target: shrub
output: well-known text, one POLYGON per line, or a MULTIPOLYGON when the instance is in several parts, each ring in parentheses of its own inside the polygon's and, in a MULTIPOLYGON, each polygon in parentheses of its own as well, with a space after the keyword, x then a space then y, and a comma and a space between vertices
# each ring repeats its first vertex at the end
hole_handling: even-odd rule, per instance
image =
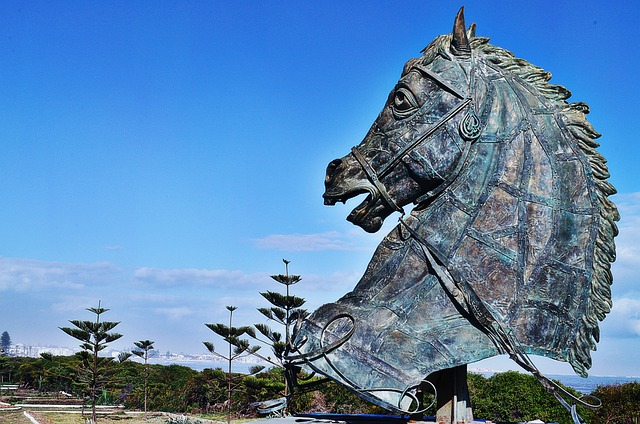
POLYGON ((635 424, 640 422, 640 382, 630 382, 630 383, 602 386, 598 386, 592 395, 600 399, 603 405, 600 409, 592 413, 592 422, 607 424, 635 424))

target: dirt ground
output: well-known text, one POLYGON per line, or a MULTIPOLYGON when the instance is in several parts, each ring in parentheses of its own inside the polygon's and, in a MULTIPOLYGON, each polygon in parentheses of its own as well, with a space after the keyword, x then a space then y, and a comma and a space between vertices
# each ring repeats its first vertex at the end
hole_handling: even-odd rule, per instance
MULTIPOLYGON (((142 414, 129 414, 119 413, 102 417, 98 417, 98 424, 165 424, 169 417, 167 414, 149 413, 146 420, 142 414)), ((37 412, 27 411, 41 424, 85 424, 84 420, 80 414, 72 413, 67 413, 37 412)), ((0 422, 3 424, 33 424, 24 414, 24 410, 17 411, 10 411, 0 412, 0 422)), ((194 417, 199 420, 204 424, 222 424, 227 421, 219 421, 207 420, 202 418, 194 417)), ((246 423, 253 420, 232 420, 233 424, 246 423)))

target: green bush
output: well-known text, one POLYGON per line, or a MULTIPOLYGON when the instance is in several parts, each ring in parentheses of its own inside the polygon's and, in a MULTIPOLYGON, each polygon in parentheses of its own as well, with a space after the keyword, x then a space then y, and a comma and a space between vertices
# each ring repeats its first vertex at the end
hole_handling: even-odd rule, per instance
MULTIPOLYGON (((470 373, 468 379, 472 406, 476 417, 496 422, 505 421, 513 422, 540 419, 547 422, 572 423, 569 413, 542 386, 533 376, 514 372, 505 372, 486 378, 481 375, 470 373)), ((206 369, 201 372, 179 365, 150 365, 148 410, 179 413, 192 412, 212 413, 222 410, 226 397, 226 373, 220 369, 206 369)), ((79 388, 72 384, 76 375, 77 357, 49 357, 42 358, 27 358, 3 357, 0 361, 0 370, 7 381, 9 373, 13 381, 31 389, 54 392, 61 391, 80 394, 79 388)), ((623 424, 640 422, 640 382, 618 385, 600 386, 591 394, 602 400, 602 407, 596 411, 588 411, 579 407, 578 411, 589 423, 623 424)), ((365 401, 343 387, 331 382, 310 393, 296 393, 289 400, 288 410, 292 413, 316 412, 339 413, 385 413, 381 409, 365 401)), ((239 385, 233 396, 234 414, 238 416, 255 416, 257 411, 249 404, 281 397, 284 389, 282 368, 273 368, 251 376, 245 376, 238 379, 239 385)), ((120 364, 113 364, 115 372, 111 375, 103 397, 109 402, 124 404, 127 409, 142 409, 144 405, 143 377, 144 369, 142 364, 128 361, 120 364)), ((578 397, 577 391, 566 389, 578 397)), ((426 415, 435 413, 431 409, 426 415)))
MULTIPOLYGON (((483 419, 494 421, 500 421, 519 422, 539 419, 545 422, 557 422, 561 424, 572 424, 573 422, 568 411, 543 387, 533 375, 519 373, 514 371, 494 374, 489 379, 477 374, 470 373, 468 377, 470 395, 474 416, 483 419)), ((579 407, 577 412, 584 418, 589 418, 590 412, 579 407)), ((578 398, 581 394, 572 389, 564 388, 578 398)))
POLYGON ((601 400, 603 405, 599 410, 593 412, 591 422, 605 424, 636 424, 640 422, 640 382, 630 382, 630 383, 602 386, 598 386, 592 394, 601 400))

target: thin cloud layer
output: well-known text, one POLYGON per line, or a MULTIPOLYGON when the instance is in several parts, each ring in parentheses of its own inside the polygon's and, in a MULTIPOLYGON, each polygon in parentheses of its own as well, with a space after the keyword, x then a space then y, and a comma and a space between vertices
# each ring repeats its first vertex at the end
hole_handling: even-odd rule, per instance
POLYGON ((640 336, 640 289, 638 283, 638 275, 640 275, 640 249, 638 243, 640 236, 640 193, 617 194, 613 199, 619 210, 622 219, 618 224, 619 234, 616 238, 616 261, 611 265, 614 278, 612 287, 613 301, 612 310, 601 325, 602 335, 609 338, 627 338, 640 336))
POLYGON ((96 263, 73 263, 40 261, 35 259, 15 258, 0 258, 0 291, 24 291, 50 289, 79 289, 111 279, 114 275, 119 273, 119 269, 113 264, 104 262, 96 263))
POLYGON ((611 312, 602 325, 606 335, 612 337, 636 337, 640 336, 640 300, 628 298, 621 298, 619 299, 614 299, 614 306, 611 312))
POLYGON ((330 251, 343 251, 370 250, 370 245, 362 240, 366 240, 366 236, 358 235, 358 233, 350 233, 346 234, 335 231, 328 232, 309 234, 275 234, 269 235, 263 238, 253 240, 255 246, 261 249, 267 249, 291 252, 330 251))
POLYGON ((621 216, 621 220, 618 224, 619 231, 619 235, 616 239, 616 261, 612 267, 614 275, 614 282, 612 289, 616 297, 623 296, 628 296, 636 298, 640 298, 640 287, 638 283, 638 275, 640 275, 640 245, 637 240, 640 240, 640 193, 630 193, 628 194, 619 194, 614 197, 614 201, 617 205, 621 216))
POLYGON ((188 307, 183 306, 179 307, 159 308, 154 309, 157 314, 165 317, 171 320, 179 320, 194 314, 194 311, 188 307))
POLYGON ((144 267, 136 270, 133 276, 136 281, 153 286, 164 286, 168 287, 181 286, 211 286, 221 288, 226 288, 233 287, 237 288, 251 286, 260 280, 264 281, 266 274, 260 273, 248 274, 238 270, 215 270, 188 268, 172 269, 164 269, 144 267))

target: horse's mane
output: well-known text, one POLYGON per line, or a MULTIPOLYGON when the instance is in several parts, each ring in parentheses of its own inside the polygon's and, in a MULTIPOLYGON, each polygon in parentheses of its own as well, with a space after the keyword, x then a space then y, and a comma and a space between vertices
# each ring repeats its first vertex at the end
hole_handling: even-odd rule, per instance
MULTIPOLYGON (((615 222, 619 220, 617 208, 607 197, 616 193, 615 189, 607 180, 610 176, 606 164, 606 160, 596 149, 600 145, 594 140, 601 136, 587 120, 586 116, 589 112, 588 104, 580 102, 570 103, 566 101, 572 93, 563 86, 548 83, 552 74, 524 60, 515 57, 511 52, 488 43, 489 38, 470 35, 469 41, 474 53, 479 54, 486 60, 500 69, 518 77, 532 86, 547 99, 558 107, 565 124, 589 163, 597 197, 599 213, 597 236, 593 256, 593 271, 591 284, 584 315, 575 341, 572 345, 567 359, 579 375, 587 376, 586 370, 591 367, 591 350, 595 350, 600 335, 598 323, 609 313, 612 306, 610 285, 612 284, 611 264, 615 259, 614 237, 619 233, 615 222)), ((439 36, 427 47, 423 50, 423 57, 410 60, 405 69, 415 61, 431 63, 437 55, 449 58, 451 35, 439 36)))

